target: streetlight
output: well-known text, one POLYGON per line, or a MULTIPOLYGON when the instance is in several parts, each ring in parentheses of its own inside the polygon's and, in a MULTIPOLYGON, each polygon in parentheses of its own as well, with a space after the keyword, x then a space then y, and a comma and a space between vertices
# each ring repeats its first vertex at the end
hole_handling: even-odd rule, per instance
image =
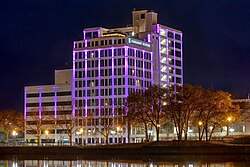
POLYGON ((228 124, 227 125, 227 137, 229 134, 229 127, 231 122, 233 118, 234 117, 228 116, 230 117, 227 117, 228 124))
POLYGON ((45 131, 46 136, 50 133, 48 132, 50 131, 46 130, 45 131))
POLYGON ((83 143, 83 130, 84 132, 83 128, 80 128, 80 131, 79 131, 81 135, 81 146, 83 143))
POLYGON ((203 124, 200 120, 198 123, 198 129, 199 133, 198 131, 199 135, 199 142, 201 139, 201 132, 200 132, 202 124, 203 124))
POLYGON ((16 145, 16 136, 19 134, 14 130, 12 131, 12 135, 14 138, 14 145, 16 145))
POLYGON ((118 143, 122 143, 122 139, 120 139, 120 137, 122 138, 122 134, 121 136, 122 131, 121 133, 122 128, 118 126, 117 127, 116 129, 117 131, 118 143), (120 136, 119 135, 120 133, 120 136))
POLYGON ((46 134, 46 138, 45 142, 46 140, 45 144, 47 144, 48 141, 47 141, 49 133, 48 129, 47 131, 46 129, 44 132, 46 134))

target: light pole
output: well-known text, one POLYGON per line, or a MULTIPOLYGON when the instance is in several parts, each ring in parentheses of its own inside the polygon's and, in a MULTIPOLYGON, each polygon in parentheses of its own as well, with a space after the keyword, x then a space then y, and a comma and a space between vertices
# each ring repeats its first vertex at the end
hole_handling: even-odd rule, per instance
POLYGON ((50 131, 46 130, 44 132, 46 136, 45 143, 46 146, 47 144, 48 140, 47 142, 48 138, 49 132, 50 131))
POLYGON ((18 134, 14 129, 12 132, 12 135, 14 139, 14 147, 16 144, 16 137, 18 134))
POLYGON ((83 128, 80 129, 81 139, 81 146, 83 143, 83 128))
POLYGON ((122 134, 122 128, 118 126, 117 125, 117 129, 115 130, 117 130, 118 142, 118 143, 122 143, 122 137, 121 132, 122 134), (120 137, 121 137, 121 138, 120 139, 120 137))
POLYGON ((232 117, 230 115, 227 119, 228 122, 227 127, 227 137, 229 134, 229 127, 232 120, 232 117))
POLYGON ((199 135, 199 142, 201 139, 201 127, 203 123, 200 121, 198 123, 198 129, 199 133, 198 131, 199 135))

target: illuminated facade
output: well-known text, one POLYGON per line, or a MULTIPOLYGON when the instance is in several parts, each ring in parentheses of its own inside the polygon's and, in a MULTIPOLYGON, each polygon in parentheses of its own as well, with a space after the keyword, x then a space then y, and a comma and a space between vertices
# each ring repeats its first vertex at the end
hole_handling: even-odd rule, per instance
POLYGON ((122 119, 126 112, 124 106, 126 98, 130 92, 138 91, 142 91, 151 85, 160 85, 164 87, 171 84, 183 84, 182 69, 182 34, 180 31, 161 25, 157 23, 157 13, 145 10, 133 12, 133 25, 129 27, 110 29, 100 27, 83 29, 83 39, 74 42, 73 59, 73 76, 74 80, 73 84, 73 115, 79 119, 79 128, 83 126, 84 135, 78 135, 79 142, 89 144, 105 143, 108 139, 108 143, 117 143, 136 142, 138 137, 142 137, 135 131, 128 132, 127 125, 122 119), (107 140, 101 132, 108 131, 113 132, 107 140), (120 133, 116 132, 119 127, 120 133), (128 134, 130 134, 130 138, 128 140, 128 134), (110 125, 107 129, 107 124, 110 125))
MULTIPOLYGON (((121 143, 140 141, 144 135, 137 129, 132 129, 128 132, 128 127, 123 118, 126 113, 125 104, 125 100, 129 93, 136 91, 142 91, 151 85, 160 85, 164 87, 177 84, 183 84, 182 43, 182 32, 162 25, 157 23, 157 13, 146 10, 132 11, 132 26, 109 29, 98 27, 84 29, 81 40, 74 41, 73 48, 73 60, 72 79, 69 86, 66 89, 71 91, 70 98, 70 103, 72 111, 71 116, 75 121, 75 125, 73 137, 73 142, 81 144, 121 143)), ((26 97, 30 92, 40 95, 33 99, 40 109, 38 113, 41 114, 41 103, 42 89, 27 87, 25 90, 25 116, 28 120, 29 103, 33 100, 26 97)), ((55 92, 49 101, 53 101, 53 105, 58 103, 52 100, 57 99, 55 92)), ((56 106, 51 106, 54 113, 58 110, 56 106)), ((55 138, 55 142, 59 141, 58 137, 51 136, 51 138, 55 138)), ((52 91, 57 92, 52 87, 52 91)))

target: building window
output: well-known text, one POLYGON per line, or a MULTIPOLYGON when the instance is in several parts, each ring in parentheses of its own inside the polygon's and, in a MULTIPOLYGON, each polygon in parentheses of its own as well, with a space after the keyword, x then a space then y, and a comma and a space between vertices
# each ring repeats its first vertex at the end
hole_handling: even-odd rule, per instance
POLYGON ((181 69, 176 69, 176 73, 177 75, 181 75, 181 69))
POLYGON ((38 107, 39 105, 39 103, 28 103, 27 102, 26 107, 38 107))
POLYGON ((181 35, 179 34, 175 34, 175 39, 177 40, 181 40, 181 35))
POLYGON ((177 42, 175 42, 175 46, 176 48, 181 49, 181 44, 177 42))
POLYGON ((95 46, 98 46, 98 41, 95 41, 95 46))
POLYGON ((48 97, 56 95, 55 94, 55 92, 45 92, 47 93, 42 93, 42 97, 48 97))
POLYGON ((176 83, 182 84, 181 83, 181 78, 177 77, 176 78, 176 83))
POLYGON ((176 50, 175 53, 176 58, 177 57, 181 57, 181 52, 176 50))
POLYGON ((93 38, 98 38, 98 32, 93 32, 93 38))
POLYGON ((176 66, 181 66, 181 61, 180 60, 176 60, 176 66))
POLYGON ((92 32, 87 32, 89 33, 85 33, 85 38, 88 39, 92 38, 92 32))
POLYGON ((168 32, 168 37, 170 38, 174 38, 174 34, 172 32, 168 32))
POLYGON ((145 19, 145 14, 141 14, 141 19, 145 19))
POLYGON ((39 97, 39 93, 32 93, 30 94, 26 94, 27 99, 28 98, 31 97, 39 97))

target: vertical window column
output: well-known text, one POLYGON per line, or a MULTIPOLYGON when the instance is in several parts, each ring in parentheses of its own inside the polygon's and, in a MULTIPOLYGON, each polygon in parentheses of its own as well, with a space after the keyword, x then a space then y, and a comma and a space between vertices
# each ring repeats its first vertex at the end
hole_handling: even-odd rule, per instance
MULTIPOLYGON (((128 47, 125 47, 125 97, 129 96, 128 95, 128 47)), ((124 95, 124 92, 123 93, 124 95)))
POLYGON ((88 70, 87 65, 87 51, 85 51, 84 64, 85 62, 85 69, 84 67, 85 71, 84 70, 85 74, 85 77, 83 81, 85 84, 84 85, 85 97, 84 95, 85 103, 85 117, 87 117, 87 113, 88 109, 87 102, 88 101, 87 98, 87 88, 86 90, 87 86, 87 78, 86 80, 87 76, 87 68, 88 70))
POLYGON ((100 70, 101 72, 101 63, 100 65, 101 59, 100 61, 101 57, 100 54, 100 50, 98 50, 98 114, 100 118, 101 114, 101 95, 100 94, 101 90, 100 86, 101 88, 100 84, 101 86, 100 82, 101 84, 100 70))

